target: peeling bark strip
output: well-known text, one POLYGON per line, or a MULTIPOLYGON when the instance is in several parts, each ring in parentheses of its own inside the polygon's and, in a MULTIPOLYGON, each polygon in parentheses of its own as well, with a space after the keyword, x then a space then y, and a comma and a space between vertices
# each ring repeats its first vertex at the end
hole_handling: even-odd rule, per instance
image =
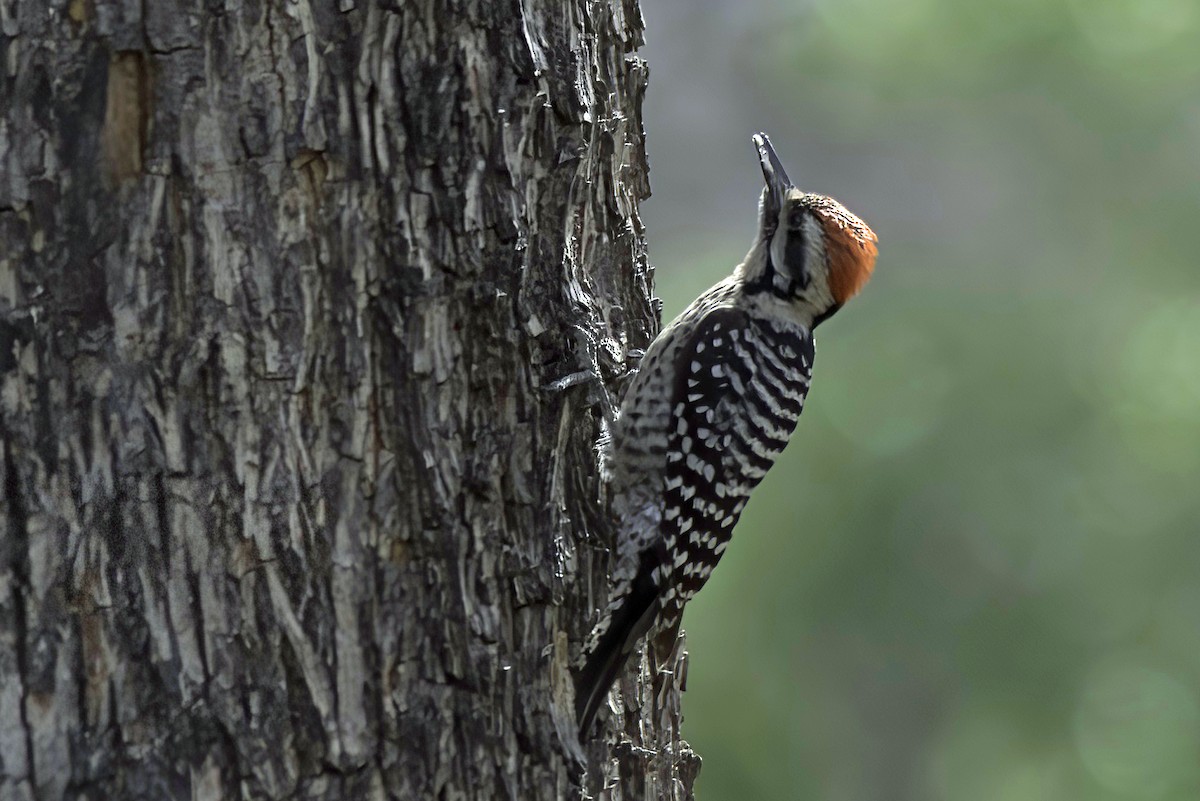
POLYGON ((635 0, 397 3, 384 0, 274 0, 242 3, 118 0, 24 3, 0 0, 0 704, 0 799, 376 799, 687 798, 698 762, 677 736, 679 662, 623 681, 628 707, 622 739, 587 743, 588 775, 570 757, 569 664, 604 598, 607 536, 595 467, 596 414, 581 390, 547 394, 545 384, 578 369, 593 341, 610 379, 656 330, 638 201, 648 193, 640 111, 647 70, 635 54, 643 29, 635 0))
POLYGON ((148 81, 143 54, 136 52, 120 52, 109 64, 106 97, 106 107, 101 136, 102 150, 108 175, 114 183, 137 176, 142 170, 142 150, 147 138, 147 128, 149 116, 148 81))

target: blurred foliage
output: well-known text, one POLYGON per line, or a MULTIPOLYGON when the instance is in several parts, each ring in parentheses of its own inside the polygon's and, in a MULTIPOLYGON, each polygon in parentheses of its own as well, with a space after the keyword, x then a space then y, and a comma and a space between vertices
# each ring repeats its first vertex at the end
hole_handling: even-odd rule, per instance
MULTIPOLYGON (((806 138, 808 158, 859 156, 872 168, 853 178, 854 201, 881 238, 877 275, 860 298, 820 329, 813 390, 795 439, 750 504, 723 562, 685 617, 691 658, 684 733, 704 758, 699 799, 819 799, 823 801, 1099 801, 1200 799, 1200 118, 1200 4, 1192 0, 819 0, 801 6, 774 5, 733 43, 735 76, 764 102, 796 109, 794 127, 769 129, 786 162, 789 138, 806 138)), ((668 317, 724 273, 749 243, 753 216, 747 199, 743 239, 696 245, 697 232, 678 231, 651 241, 668 317)))

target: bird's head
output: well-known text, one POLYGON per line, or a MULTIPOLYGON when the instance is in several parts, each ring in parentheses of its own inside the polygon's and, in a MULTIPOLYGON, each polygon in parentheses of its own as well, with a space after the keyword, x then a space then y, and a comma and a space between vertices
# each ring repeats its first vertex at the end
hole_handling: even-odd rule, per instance
POLYGON ((754 136, 765 181, 759 212, 759 231, 755 243, 740 269, 746 292, 765 293, 789 304, 814 326, 831 316, 863 287, 871 276, 877 254, 877 235, 860 219, 831 197, 801 191, 793 185, 766 135, 761 133, 754 136))

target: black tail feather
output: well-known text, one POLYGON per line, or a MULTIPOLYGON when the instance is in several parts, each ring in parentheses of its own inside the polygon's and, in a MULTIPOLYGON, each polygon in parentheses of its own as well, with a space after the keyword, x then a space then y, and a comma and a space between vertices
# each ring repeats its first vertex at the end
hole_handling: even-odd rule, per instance
POLYGON ((576 711, 582 740, 590 729, 599 708, 638 642, 651 626, 659 609, 659 589, 653 581, 650 560, 644 558, 641 567, 621 605, 613 615, 610 625, 586 660, 576 679, 576 711))

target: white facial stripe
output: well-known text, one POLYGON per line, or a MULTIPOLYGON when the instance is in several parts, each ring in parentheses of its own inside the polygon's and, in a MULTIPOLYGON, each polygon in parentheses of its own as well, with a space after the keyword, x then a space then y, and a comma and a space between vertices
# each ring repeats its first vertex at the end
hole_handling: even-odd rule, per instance
POLYGON ((786 288, 788 281, 792 277, 787 271, 786 260, 786 248, 788 232, 785 222, 781 220, 781 224, 777 228, 772 238, 770 249, 770 257, 776 273, 775 282, 777 288, 786 288), (783 286, 779 287, 781 282, 783 286))
POLYGON ((828 265, 824 248, 824 230, 814 214, 810 213, 805 215, 804 226, 805 241, 807 250, 807 262, 810 272, 810 284, 803 294, 813 308, 824 309, 833 305, 833 297, 829 286, 828 265))

